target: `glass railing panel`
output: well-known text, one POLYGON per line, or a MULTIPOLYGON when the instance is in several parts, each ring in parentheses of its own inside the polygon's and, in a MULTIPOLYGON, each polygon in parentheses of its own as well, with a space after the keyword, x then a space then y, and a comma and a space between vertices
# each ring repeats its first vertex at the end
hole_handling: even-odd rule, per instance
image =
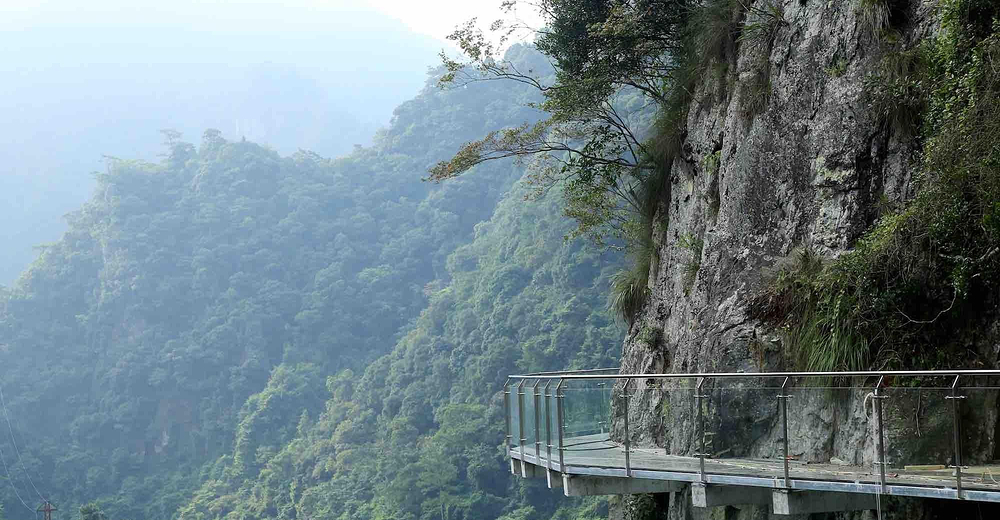
MULTIPOLYGON (((887 484, 922 485, 949 487, 953 480, 953 448, 954 417, 951 411, 950 389, 938 377, 933 380, 897 379, 889 382, 894 386, 888 386, 879 392, 884 424, 883 432, 885 456, 885 478, 887 484)), ((871 394, 873 415, 877 409, 877 404, 871 394)))
MULTIPOLYGON (((872 389, 863 387, 864 381, 819 379, 793 380, 782 394, 787 405, 788 459, 788 476, 790 480, 803 479, 867 483, 874 483, 874 417, 871 413, 871 400, 868 401, 869 412, 865 414, 865 397, 872 389)), ((776 463, 775 478, 783 482, 785 474, 784 420, 780 408, 775 438, 776 463)))
POLYGON ((612 429, 615 425, 612 420, 612 414, 618 411, 621 401, 621 387, 613 380, 569 380, 564 383, 561 393, 563 397, 563 457, 567 465, 588 466, 611 468, 624 468, 624 456, 619 443, 612 440, 612 429))
POLYGON ((965 399, 952 400, 950 411, 953 415, 956 403, 961 421, 959 435, 961 450, 961 474, 963 490, 978 490, 1000 492, 1000 440, 996 437, 1000 430, 996 423, 996 415, 1000 398, 1000 378, 980 378, 961 380, 956 395, 965 399))
POLYGON ((541 396, 539 401, 541 438, 540 439, 541 459, 544 465, 548 466, 550 461, 558 462, 559 436, 558 427, 559 425, 557 411, 556 388, 559 382, 558 380, 549 380, 539 387, 541 396))
POLYGON ((521 397, 523 401, 522 411, 523 415, 523 445, 525 452, 529 455, 534 456, 535 452, 536 432, 536 405, 535 393, 537 380, 528 380, 523 387, 523 394, 521 397))
POLYGON ((562 445, 561 442, 561 424, 560 411, 565 399, 559 396, 560 380, 553 380, 548 389, 548 395, 546 402, 545 414, 547 427, 550 435, 546 440, 552 445, 552 456, 553 460, 558 460, 558 451, 562 445))
MULTIPOLYGON (((669 456, 672 446, 682 453, 691 445, 694 432, 687 428, 692 423, 688 419, 694 410, 693 387, 687 380, 650 378, 646 379, 633 379, 628 387, 628 469, 647 471, 693 471, 696 465, 690 457, 669 456)), ((625 426, 624 399, 620 399, 617 404, 614 422, 614 434, 612 438, 619 443, 624 457, 625 426)))
POLYGON ((662 442, 668 470, 689 473, 701 473, 701 459, 697 456, 701 451, 702 439, 707 446, 709 429, 698 425, 698 409, 702 410, 703 425, 707 425, 708 409, 708 401, 697 397, 705 392, 698 392, 696 379, 675 379, 666 382, 665 395, 661 405, 660 415, 664 417, 663 438, 662 442))
POLYGON ((781 381, 768 378, 751 378, 729 379, 720 378, 706 380, 702 387, 700 403, 704 422, 704 436, 703 449, 700 438, 697 452, 704 450, 707 474, 735 475, 760 477, 774 473, 774 469, 780 463, 778 445, 775 438, 776 426, 780 424, 778 417, 778 398, 781 381))
POLYGON ((520 420, 521 416, 518 395, 518 388, 519 381, 515 380, 507 386, 507 401, 506 405, 508 409, 509 419, 509 441, 508 441, 511 451, 516 451, 520 443, 520 420))
POLYGON ((613 388, 614 382, 598 382, 591 380, 584 381, 572 381, 565 383, 562 392, 564 396, 564 435, 568 438, 582 437, 596 435, 608 436, 610 431, 610 420, 612 408, 612 395, 617 396, 620 392, 614 393, 613 388))

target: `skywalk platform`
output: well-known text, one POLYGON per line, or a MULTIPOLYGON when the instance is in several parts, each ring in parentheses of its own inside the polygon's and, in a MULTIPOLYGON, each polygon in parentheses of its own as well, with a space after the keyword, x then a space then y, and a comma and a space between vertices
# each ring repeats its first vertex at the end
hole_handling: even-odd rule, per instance
MULTIPOLYGON (((931 470, 887 470, 885 491, 881 486, 879 474, 870 468, 850 465, 790 462, 790 479, 786 488, 783 477, 783 462, 776 460, 750 459, 706 459, 704 481, 701 476, 701 458, 668 455, 661 449, 630 447, 630 470, 625 469, 625 450, 623 445, 611 441, 605 433, 564 439, 563 464, 559 463, 557 451, 550 460, 545 445, 538 454, 534 445, 512 448, 510 453, 512 473, 527 478, 549 478, 549 488, 561 488, 566 496, 621 494, 681 491, 685 485, 696 485, 767 489, 780 493, 790 490, 864 495, 857 498, 872 499, 877 495, 953 499, 1000 503, 1000 465, 963 467, 963 487, 960 497, 955 485, 954 468, 931 470), (631 493, 627 482, 614 482, 619 479, 624 480, 632 479, 639 483, 631 493), (596 477, 602 480, 587 482, 586 477, 596 477), (658 485, 650 485, 648 481, 663 482, 658 485), (578 486, 573 480, 580 477, 578 486)), ((730 494, 735 495, 721 503, 703 499, 701 506, 761 504, 761 494, 752 489, 743 489, 730 494)), ((839 497, 834 510, 844 510, 843 497, 839 497)), ((863 506, 867 503, 863 501, 852 505, 863 506)), ((870 507, 853 507, 850 509, 866 509, 870 507)))
MULTIPOLYGON (((847 373, 845 377, 876 378, 873 387, 838 390, 792 389, 795 378, 831 376, 799 373, 759 374, 675 374, 607 375, 592 373, 553 373, 512 377, 504 392, 507 421, 507 447, 511 472, 519 477, 545 479, 549 488, 560 489, 566 496, 615 495, 686 492, 695 507, 759 505, 769 507, 774 514, 785 515, 875 509, 883 496, 925 498, 1000 504, 1000 462, 982 465, 962 465, 963 392, 978 397, 1000 390, 996 385, 961 388, 962 378, 971 383, 977 378, 1000 377, 1000 371, 987 371, 847 373), (853 398, 870 405, 876 463, 867 466, 851 465, 835 459, 827 462, 802 462, 789 455, 789 444, 798 441, 789 431, 789 404, 793 397, 816 397, 831 395, 849 404, 853 398), (663 448, 631 446, 614 440, 606 431, 613 422, 621 438, 629 439, 629 404, 639 393, 628 388, 633 380, 651 381, 657 379, 691 379, 692 387, 672 391, 684 401, 691 399, 699 453, 684 455, 667 453, 663 448), (765 431, 777 421, 779 450, 775 458, 717 457, 699 454, 713 451, 706 444, 725 431, 710 432, 709 411, 720 413, 729 402, 757 405, 767 396, 776 400, 778 413, 760 406, 743 406, 747 418, 767 413, 765 431), (894 416, 908 411, 917 392, 916 416, 934 405, 939 435, 948 432, 932 454, 912 453, 913 461, 886 464, 886 437, 897 443, 910 441, 892 420, 887 421, 883 406, 894 416), (779 378, 780 388, 707 388, 703 383, 710 378, 725 379, 779 378), (885 378, 907 376, 915 378, 947 378, 952 384, 944 387, 889 389, 885 378), (953 447, 949 457, 958 465, 928 463, 931 458, 939 459, 953 447)), ((664 387, 647 387, 645 391, 661 392, 664 387)), ((804 410, 810 400, 804 400, 797 410, 804 410)))
POLYGON ((694 507, 707 507, 751 505, 769 505, 776 514, 800 514, 872 509, 876 507, 876 495, 949 499, 1000 503, 1000 465, 964 467, 961 495, 955 485, 955 468, 928 470, 888 470, 884 491, 878 473, 869 468, 836 464, 809 464, 794 462, 789 465, 789 480, 786 487, 783 475, 784 465, 781 461, 757 459, 705 459, 705 477, 701 477, 701 458, 665 454, 662 449, 631 447, 629 454, 629 470, 625 469, 625 447, 611 441, 605 433, 564 439, 563 462, 559 462, 557 453, 550 458, 547 447, 541 446, 538 454, 534 445, 511 449, 511 473, 524 478, 546 478, 551 489, 562 489, 565 496, 610 495, 681 492, 687 486, 693 486, 691 496, 694 507))

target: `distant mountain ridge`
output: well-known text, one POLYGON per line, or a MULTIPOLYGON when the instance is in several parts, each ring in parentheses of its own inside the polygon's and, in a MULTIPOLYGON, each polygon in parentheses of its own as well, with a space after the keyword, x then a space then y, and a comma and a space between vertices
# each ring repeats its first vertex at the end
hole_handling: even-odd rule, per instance
POLYGON ((329 157, 349 153, 355 145, 370 145, 377 130, 387 125, 393 109, 418 91, 442 44, 433 38, 412 33, 403 24, 380 13, 367 12, 331 25, 326 31, 312 30, 291 34, 237 27, 210 32, 177 26, 94 26, 52 25, 0 32, 0 47, 11 50, 0 65, 0 112, 6 120, 0 131, 0 223, 0 236, 5 254, 0 257, 0 284, 10 284, 36 255, 32 247, 58 239, 65 227, 62 216, 82 204, 95 185, 91 172, 104 171, 103 154, 155 161, 162 148, 159 129, 174 129, 191 139, 207 128, 217 128, 232 139, 248 138, 290 155, 301 147, 329 157))

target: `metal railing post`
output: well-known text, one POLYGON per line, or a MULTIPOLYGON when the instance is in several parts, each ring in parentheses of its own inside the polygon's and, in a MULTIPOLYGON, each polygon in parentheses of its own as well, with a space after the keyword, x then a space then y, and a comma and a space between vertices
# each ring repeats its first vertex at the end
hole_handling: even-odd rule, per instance
POLYGON ((564 455, 565 450, 564 437, 564 407, 563 403, 564 399, 564 395, 562 389, 565 380, 560 378, 555 390, 556 390, 556 395, 557 421, 558 425, 559 453, 560 473, 566 473, 566 469, 564 455))
POLYGON ((880 484, 880 493, 885 493, 886 489, 885 475, 886 459, 884 443, 884 421, 881 400, 885 397, 879 393, 884 380, 884 376, 880 376, 873 393, 873 398, 878 426, 877 448, 879 461, 875 463, 879 466, 880 484))
POLYGON ((510 458, 510 451, 512 437, 511 432, 511 418, 510 395, 510 377, 504 382, 503 392, 505 419, 505 452, 507 457, 510 458))
POLYGON ((780 394, 777 396, 781 407, 783 444, 783 458, 784 480, 784 487, 789 489, 789 450, 788 427, 787 413, 788 401, 792 396, 788 394, 787 389, 790 378, 786 376, 781 387, 780 394))
POLYGON ((706 396, 701 394, 702 388, 705 378, 700 377, 697 381, 695 397, 695 401, 697 408, 697 428, 699 439, 699 450, 698 454, 700 467, 700 480, 702 483, 706 482, 705 471, 705 439, 704 422, 702 401, 706 396))
POLYGON ((552 463, 552 446, 551 423, 551 407, 550 402, 552 397, 549 388, 551 384, 551 380, 547 380, 543 388, 545 404, 545 414, 546 446, 547 450, 546 455, 547 466, 549 470, 553 470, 552 463))
POLYGON ((625 467, 627 477, 631 477, 630 450, 629 410, 629 400, 628 387, 631 380, 626 378, 623 388, 621 397, 624 403, 624 439, 625 467))
POLYGON ((961 400, 966 398, 966 396, 959 396, 958 393, 960 375, 956 375, 951 388, 951 395, 945 398, 952 400, 954 416, 954 426, 953 430, 954 436, 954 461, 956 481, 956 493, 959 500, 963 499, 962 474, 961 439, 961 427, 960 404, 961 400))
POLYGON ((521 460, 523 464, 525 454, 524 449, 524 444, 526 440, 524 432, 524 385, 526 381, 522 379, 517 388, 518 429, 518 448, 521 456, 521 460))
MULTIPOLYGON (((540 396, 538 387, 541 381, 537 379, 532 387, 533 407, 534 414, 535 452, 536 459, 539 459, 541 455, 540 414, 540 396)), ((536 460, 536 462, 540 462, 540 460, 536 460)))
POLYGON ((611 395, 607 395, 607 399, 603 398, 605 384, 607 383, 602 381, 597 383, 597 385, 602 396, 600 403, 600 409, 601 419, 598 423, 600 427, 600 433, 604 434, 607 427, 610 432, 610 418, 609 420, 610 412, 605 412, 605 407, 606 403, 610 404, 611 395))

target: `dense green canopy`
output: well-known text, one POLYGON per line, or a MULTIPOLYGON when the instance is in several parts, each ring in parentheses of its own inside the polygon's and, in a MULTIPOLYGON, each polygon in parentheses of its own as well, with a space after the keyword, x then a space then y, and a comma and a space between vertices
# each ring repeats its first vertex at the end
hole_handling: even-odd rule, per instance
MULTIPOLYGON (((620 257, 560 238, 569 231, 561 214, 558 191, 527 204, 517 179, 524 174, 506 161, 481 166, 473 175, 442 185, 420 182, 425 171, 469 139, 490 129, 539 119, 532 90, 489 82, 443 91, 430 86, 396 110, 392 125, 376 137, 376 144, 334 161, 303 150, 287 158, 251 142, 232 142, 210 129, 196 147, 169 133, 162 163, 110 160, 91 201, 70 216, 70 231, 50 247, 4 296, 0 313, 0 373, 27 471, 41 491, 67 512, 95 499, 88 511, 116 519, 218 518, 441 518, 527 516, 529 497, 540 495, 503 475, 495 395, 508 371, 571 365, 606 365, 616 358, 620 332, 604 311, 604 291, 620 257)), ((9 517, 27 513, 7 485, 0 492, 9 517)), ((11 472, 12 485, 36 502, 23 472, 11 472)), ((551 513, 557 503, 539 498, 531 515, 551 513)), ((517 46, 510 56, 538 60, 534 51, 517 46)), ((10 438, 1 438, 0 448, 13 454, 10 438)))

